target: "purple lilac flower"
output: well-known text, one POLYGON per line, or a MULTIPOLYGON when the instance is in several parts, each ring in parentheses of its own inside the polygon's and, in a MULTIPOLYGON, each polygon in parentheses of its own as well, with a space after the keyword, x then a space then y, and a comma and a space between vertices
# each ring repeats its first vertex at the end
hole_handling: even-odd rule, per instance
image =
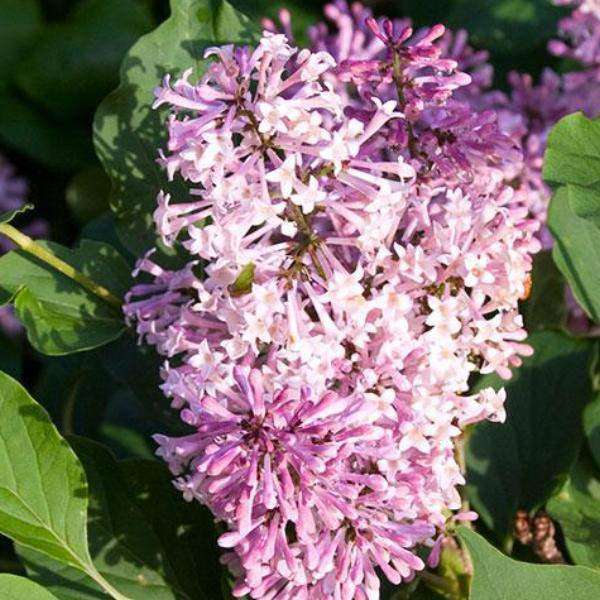
POLYGON ((230 551, 222 558, 237 578, 234 594, 266 599, 379 598, 378 569, 394 584, 411 579, 425 565, 415 552, 419 546, 435 548, 461 502, 457 487, 465 482, 454 456, 455 440, 466 425, 486 419, 503 421, 505 390, 469 393, 470 374, 496 372, 506 379, 529 353, 517 304, 527 290, 538 225, 505 177, 522 169, 522 155, 511 137, 500 132, 494 110, 476 111, 467 103, 474 78, 459 69, 456 59, 442 56, 445 48, 469 59, 471 72, 487 73, 481 57, 466 49, 464 39, 448 37, 441 25, 413 34, 405 21, 360 20, 360 7, 339 3, 327 9, 329 17, 343 26, 343 41, 320 28, 326 36, 313 52, 292 47, 285 35, 266 31, 256 49, 226 46, 206 52, 216 59, 199 82, 190 82, 190 73, 157 89, 155 106, 169 105, 168 142, 159 159, 169 178, 187 181, 190 197, 178 200, 160 192, 154 219, 165 244, 182 246, 189 254, 189 264, 179 271, 165 270, 151 252, 139 261, 136 275, 146 279, 131 289, 125 311, 144 341, 165 356, 162 388, 191 430, 184 438, 157 437, 159 452, 168 462, 186 499, 204 502, 227 528, 218 543, 230 551))

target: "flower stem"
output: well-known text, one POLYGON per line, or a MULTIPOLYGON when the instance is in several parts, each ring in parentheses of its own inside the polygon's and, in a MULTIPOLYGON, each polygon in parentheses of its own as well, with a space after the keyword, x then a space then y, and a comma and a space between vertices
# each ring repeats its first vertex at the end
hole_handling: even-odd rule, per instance
POLYGON ((121 309, 122 301, 107 289, 59 258, 46 248, 42 246, 6 222, 0 225, 0 233, 7 237, 21 249, 42 261, 76 282, 84 288, 114 307, 121 309))
MULTIPOLYGON (((406 107, 406 101, 404 91, 404 86, 405 84, 402 69, 402 61, 398 51, 392 49, 392 61, 393 79, 396 89, 400 108, 404 111, 406 107)), ((419 154, 416 142, 416 138, 412 124, 408 118, 406 118, 406 123, 408 138, 408 145, 412 158, 418 158, 419 154)))
POLYGON ((308 243, 307 250, 315 268, 320 277, 324 280, 327 280, 327 275, 318 257, 315 246, 316 242, 315 234, 313 232, 301 209, 290 202, 289 204, 293 217, 300 229, 307 237, 308 243))

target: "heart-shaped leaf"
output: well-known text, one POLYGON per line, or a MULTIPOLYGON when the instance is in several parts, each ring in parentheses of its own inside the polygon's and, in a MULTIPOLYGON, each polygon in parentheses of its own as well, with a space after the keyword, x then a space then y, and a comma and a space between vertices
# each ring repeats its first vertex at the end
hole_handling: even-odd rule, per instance
POLYGON ((595 225, 600 226, 600 118, 591 120, 581 113, 576 113, 563 118, 551 131, 548 141, 544 164, 544 179, 553 186, 567 186, 570 207, 578 217, 591 220, 595 225))

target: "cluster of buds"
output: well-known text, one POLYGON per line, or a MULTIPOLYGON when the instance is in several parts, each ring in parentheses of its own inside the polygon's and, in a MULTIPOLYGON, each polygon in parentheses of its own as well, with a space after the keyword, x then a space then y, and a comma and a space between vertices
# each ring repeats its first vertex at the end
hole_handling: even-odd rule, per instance
POLYGON ((550 563, 564 564, 565 560, 557 545, 556 538, 556 529, 552 520, 544 511, 540 511, 532 517, 525 511, 519 510, 516 515, 514 520, 513 533, 516 540, 523 545, 530 546, 537 557, 543 562, 550 563))
MULTIPOLYGON (((189 182, 189 198, 181 199, 160 193, 154 219, 164 244, 184 247, 190 260, 180 271, 167 270, 150 253, 138 262, 137 274, 147 279, 131 289, 125 311, 141 339, 165 356, 162 388, 191 430, 186 437, 157 436, 158 452, 167 461, 185 498, 205 503, 228 530, 219 538, 224 560, 236 577, 234 595, 268 599, 378 599, 378 570, 396 585, 425 568, 418 547, 436 548, 462 502, 457 487, 464 482, 454 451, 463 427, 485 419, 503 421, 505 390, 469 393, 472 374, 495 372, 507 379, 528 353, 518 300, 526 295, 533 255, 538 249, 537 226, 505 178, 506 169, 521 169, 521 155, 514 142, 500 131, 493 111, 475 112, 466 100, 472 80, 445 51, 469 54, 473 71, 485 78, 480 55, 465 51, 464 40, 447 38, 441 25, 415 35, 403 22, 366 19, 355 30, 352 14, 344 13, 352 27, 329 47, 298 51, 284 34, 266 31, 255 49, 226 46, 206 51, 216 59, 198 83, 188 73, 173 83, 168 77, 156 92, 156 106, 170 106, 168 147, 159 157, 169 177, 189 182)), ((342 18, 339 4, 328 10, 342 18)))

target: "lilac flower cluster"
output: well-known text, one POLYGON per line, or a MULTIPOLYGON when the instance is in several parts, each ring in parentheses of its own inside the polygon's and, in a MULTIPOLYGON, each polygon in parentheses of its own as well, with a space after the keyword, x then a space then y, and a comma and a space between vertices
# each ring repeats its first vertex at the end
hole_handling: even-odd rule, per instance
POLYGON ((396 585, 425 566, 415 549, 425 545, 436 549, 452 512, 462 507, 457 486, 465 483, 455 456, 456 441, 465 425, 487 419, 503 421, 505 391, 468 392, 472 374, 496 372, 506 379, 529 352, 517 304, 527 293, 538 225, 506 180, 506 171, 522 169, 522 157, 512 138, 500 133, 494 111, 475 112, 467 101, 472 80, 487 82, 490 75, 481 55, 469 50, 461 33, 451 39, 440 25, 414 35, 406 23, 363 18, 365 9, 336 4, 326 10, 341 26, 334 36, 319 28, 313 31, 314 51, 296 49, 283 34, 265 31, 256 49, 227 46, 206 51, 216 59, 199 82, 190 82, 190 71, 173 83, 168 76, 156 92, 156 106, 169 105, 168 144, 160 159, 170 179, 178 177, 190 183, 189 197, 184 202, 159 193, 154 219, 164 244, 183 246, 191 260, 179 271, 164 269, 151 253, 139 261, 136 273, 147 278, 129 291, 125 312, 143 340, 165 356, 162 388, 193 432, 183 438, 155 437, 185 499, 202 501, 227 528, 218 543, 233 550, 222 558, 238 579, 233 594, 268 599, 379 598, 378 569, 396 585), (472 76, 458 69, 456 55, 466 56, 472 76))
MULTIPOLYGON (((15 175, 14 167, 0 155, 0 212, 5 212, 17 209, 24 205, 27 192, 27 185, 24 179, 15 175)), ((0 309, 0 329, 5 333, 11 336, 18 334, 21 330, 21 325, 15 317, 11 306, 2 306, 0 309)), ((26 229, 27 233, 34 236, 44 235, 46 228, 46 224, 40 220, 36 220, 30 224, 26 229)), ((13 248, 12 244, 4 237, 0 235, 0 254, 4 254, 13 248)))

